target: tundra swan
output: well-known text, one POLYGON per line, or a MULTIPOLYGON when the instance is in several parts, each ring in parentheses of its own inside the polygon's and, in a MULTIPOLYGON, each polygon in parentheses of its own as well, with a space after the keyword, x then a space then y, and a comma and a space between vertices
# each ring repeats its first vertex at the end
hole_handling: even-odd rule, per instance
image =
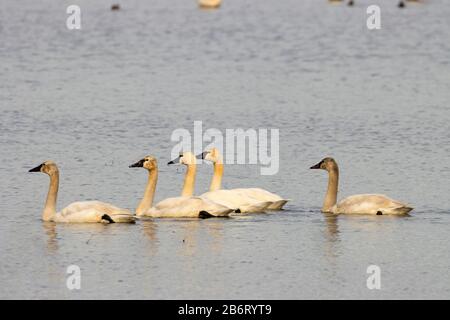
POLYGON ((328 171, 329 176, 328 187, 322 210, 323 213, 344 214, 362 214, 385 215, 401 215, 406 214, 412 210, 413 208, 399 201, 391 199, 384 195, 376 194, 366 194, 354 195, 346 198, 337 203, 337 198, 339 174, 339 169, 336 161, 332 158, 327 157, 317 164, 311 167, 310 169, 322 169, 328 171))
MULTIPOLYGON (((226 217, 235 210, 205 199, 192 196, 194 187, 196 166, 195 157, 192 163, 192 154, 188 153, 184 153, 178 158, 181 164, 185 164, 187 168, 182 195, 179 197, 174 197, 163 200, 152 207, 158 176, 158 167, 156 158, 152 156, 147 156, 129 167, 142 167, 148 170, 149 173, 147 185, 143 197, 136 210, 136 216, 145 216, 157 218, 203 218, 215 216, 218 217, 226 217)), ((169 164, 175 163, 172 160, 169 164)))
POLYGON ((43 221, 61 222, 72 223, 95 222, 112 223, 117 222, 130 223, 134 222, 135 218, 131 212, 125 209, 119 208, 107 203, 96 201, 75 202, 58 212, 56 210, 57 195, 59 186, 59 171, 57 165, 51 161, 47 161, 28 171, 31 172, 39 172, 46 173, 50 178, 50 185, 42 217, 43 221))
MULTIPOLYGON (((211 183, 209 192, 202 195, 202 197, 206 197, 217 202, 222 196, 224 201, 231 201, 235 197, 235 201, 242 201, 244 204, 247 200, 249 207, 247 212, 261 212, 261 209, 276 210, 280 210, 288 201, 275 194, 260 188, 238 188, 227 190, 221 190, 221 183, 223 175, 223 159, 218 149, 212 148, 211 150, 203 152, 199 157, 205 160, 212 162, 214 165, 214 174, 211 183)), ((239 207, 240 211, 248 209, 245 206, 239 207)))

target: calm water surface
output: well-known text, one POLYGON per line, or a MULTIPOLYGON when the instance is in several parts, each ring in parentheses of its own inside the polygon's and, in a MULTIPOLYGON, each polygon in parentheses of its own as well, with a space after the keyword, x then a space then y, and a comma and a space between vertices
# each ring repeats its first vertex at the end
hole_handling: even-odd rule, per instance
MULTIPOLYGON (((73 1, 3 0, 0 13, 0 240, 0 298, 36 298, 236 299, 313 299, 450 298, 450 110, 450 4, 443 0, 431 0, 399 10, 393 1, 356 1, 356 7, 329 5, 326 1, 306 0, 255 1, 249 0, 226 0, 219 11, 199 11, 192 0, 121 1, 122 11, 110 12, 111 1, 77 1, 82 11, 82 31, 70 31, 65 28, 66 9, 73 1), (163 165, 170 157, 172 131, 177 128, 193 129, 193 120, 201 120, 206 128, 280 128, 280 171, 274 176, 261 176, 257 165, 227 165, 224 182, 226 188, 260 186, 291 199, 283 212, 226 219, 192 220, 150 220, 131 225, 57 225, 39 221, 49 181, 45 175, 26 173, 29 169, 50 158, 59 164, 61 173, 59 208, 78 200, 101 200, 132 209, 138 204, 147 179, 145 171, 127 167, 149 153, 158 157, 161 165, 156 200, 180 194, 184 170, 163 165), (415 206, 411 217, 329 217, 319 213, 327 182, 326 173, 307 169, 325 156, 334 156, 341 166, 340 198, 357 193, 384 193, 415 206), (378 2, 382 11, 382 30, 370 31, 366 28, 366 6, 378 2), (66 289, 66 268, 73 263, 80 266, 82 275, 81 291, 66 289), (366 289, 366 268, 373 263, 381 267, 381 290, 366 289)), ((211 175, 211 165, 201 165, 198 171, 197 194, 206 191, 211 175)))

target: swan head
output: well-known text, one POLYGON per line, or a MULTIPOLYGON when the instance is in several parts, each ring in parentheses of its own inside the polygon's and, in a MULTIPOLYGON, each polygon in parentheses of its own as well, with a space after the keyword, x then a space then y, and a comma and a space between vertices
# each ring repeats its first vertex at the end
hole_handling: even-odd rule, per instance
POLYGON ((175 164, 189 165, 196 164, 196 156, 191 152, 184 152, 180 153, 179 157, 168 162, 168 165, 175 164))
POLYGON ((157 162, 156 158, 150 155, 148 156, 147 156, 135 163, 129 166, 131 168, 138 167, 142 167, 148 170, 153 170, 157 169, 157 162))
POLYGON ((310 168, 311 169, 320 169, 328 171, 330 171, 334 170, 338 168, 336 161, 332 158, 331 157, 327 157, 323 159, 318 163, 310 168))
POLYGON ((205 151, 202 153, 196 156, 198 158, 196 159, 201 159, 209 161, 215 163, 223 163, 223 159, 221 154, 219 150, 216 148, 212 148, 212 149, 205 151))
POLYGON ((38 166, 34 168, 29 170, 28 172, 40 172, 45 173, 49 175, 52 175, 58 172, 58 168, 55 162, 49 160, 44 162, 38 166))

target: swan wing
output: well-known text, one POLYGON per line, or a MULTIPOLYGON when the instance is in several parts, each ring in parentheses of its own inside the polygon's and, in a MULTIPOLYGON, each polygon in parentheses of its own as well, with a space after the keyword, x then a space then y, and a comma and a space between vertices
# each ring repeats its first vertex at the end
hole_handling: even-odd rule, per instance
POLYGON ((160 209, 177 207, 179 206, 183 206, 183 204, 186 204, 186 200, 187 200, 194 197, 172 197, 163 200, 157 203, 154 207, 160 209))
POLYGON ((197 218, 200 216, 200 212, 205 211, 214 216, 227 216, 235 210, 227 207, 199 197, 176 197, 174 198, 169 198, 162 201, 153 207, 146 211, 143 215, 158 218, 197 218))
POLYGON ((63 209, 56 216, 54 220, 57 222, 109 222, 134 222, 134 215, 129 211, 104 202, 96 201, 86 201, 84 202, 75 202, 63 209), (104 215, 108 216, 111 219, 105 218, 104 215))
POLYGON ((396 200, 394 200, 384 195, 378 194, 362 194, 350 196, 342 200, 336 205, 334 209, 335 213, 356 214, 406 214, 413 209, 406 204, 396 200))
POLYGON ((218 190, 207 192, 201 195, 201 197, 230 208, 239 209, 241 213, 259 212, 263 212, 272 202, 265 201, 261 201, 254 198, 246 195, 240 191, 232 190, 218 190))
POLYGON ((261 188, 239 188, 235 189, 231 189, 234 191, 239 192, 245 195, 253 198, 260 201, 269 201, 273 203, 267 207, 267 209, 272 210, 279 210, 289 201, 288 199, 284 199, 280 196, 274 193, 273 193, 261 188))

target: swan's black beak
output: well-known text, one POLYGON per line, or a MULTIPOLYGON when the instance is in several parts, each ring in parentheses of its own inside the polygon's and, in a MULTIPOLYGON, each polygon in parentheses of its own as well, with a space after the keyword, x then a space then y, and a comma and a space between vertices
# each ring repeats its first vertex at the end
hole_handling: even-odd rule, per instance
POLYGON ((181 154, 180 156, 168 162, 167 165, 169 165, 176 164, 180 162, 180 158, 183 156, 181 154))
POLYGON ((205 151, 200 154, 196 155, 196 159, 205 159, 205 158, 208 153, 209 152, 205 151))
POLYGON ((40 164, 40 165, 34 168, 29 170, 28 172, 41 172, 41 169, 44 164, 40 164))
POLYGON ((321 165, 323 161, 320 162, 315 165, 309 168, 312 169, 321 169, 321 165))
POLYGON ((129 166, 129 168, 139 167, 143 167, 143 165, 145 161, 145 159, 143 159, 129 166))

